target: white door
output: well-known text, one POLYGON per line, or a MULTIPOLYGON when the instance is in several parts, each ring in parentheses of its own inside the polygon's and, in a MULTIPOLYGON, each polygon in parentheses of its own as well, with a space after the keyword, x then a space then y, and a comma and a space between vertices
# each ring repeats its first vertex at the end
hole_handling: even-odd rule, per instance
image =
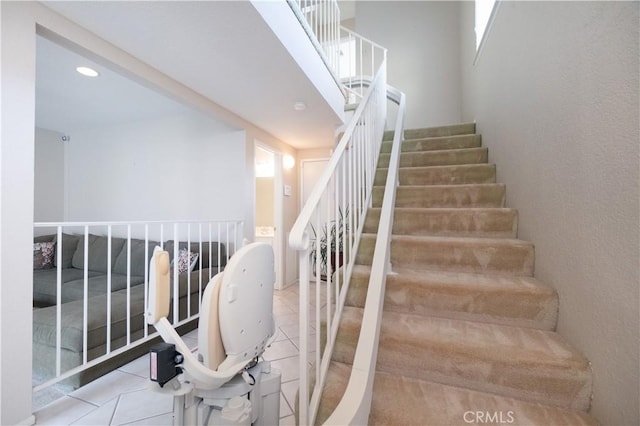
POLYGON ((302 187, 301 208, 304 206, 310 195, 317 181, 326 167, 329 160, 327 159, 315 159, 311 160, 303 160, 301 163, 301 177, 302 187))

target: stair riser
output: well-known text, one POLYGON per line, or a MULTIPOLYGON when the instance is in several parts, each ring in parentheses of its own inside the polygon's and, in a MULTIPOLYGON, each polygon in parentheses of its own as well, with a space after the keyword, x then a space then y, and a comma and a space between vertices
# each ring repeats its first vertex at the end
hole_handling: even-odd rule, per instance
MULTIPOLYGON (((516 278, 492 276, 492 285, 480 286, 473 282, 464 281, 475 276, 460 276, 448 279, 409 276, 401 273, 388 275, 386 283, 384 309, 385 311, 490 323, 554 331, 556 326, 558 307, 557 293, 548 287, 528 282, 521 278, 516 278)), ((370 273, 360 272, 353 272, 345 305, 364 308, 370 273)))
MULTIPOLYGON (((403 140, 401 147, 401 152, 429 151, 434 150, 462 149, 467 148, 476 148, 481 146, 481 135, 461 135, 459 136, 443 137, 409 140, 403 140)), ((392 141, 385 141, 382 145, 381 153, 391 153, 392 141)))
MULTIPOLYGON (((499 208, 504 207, 506 196, 505 186, 501 184, 484 184, 478 185, 432 186, 401 186, 397 188, 395 207, 406 208, 456 208, 460 207, 481 208, 499 208)), ((381 207, 384 193, 384 187, 374 187, 372 197, 373 207, 381 207)))
MULTIPOLYGON (((592 383, 589 362, 575 353, 553 333, 535 330, 437 318, 397 314, 384 311, 377 360, 377 371, 408 376, 421 380, 426 380, 469 389, 572 409, 585 411, 589 409, 592 383)), ((361 320, 347 313, 341 323, 333 358, 337 362, 352 363, 361 320)))
POLYGON ((584 413, 507 398, 499 398, 492 394, 474 391, 390 374, 378 373, 375 380, 370 415, 367 423, 372 426, 401 425, 451 425, 482 424, 547 426, 552 425, 597 426, 598 422, 592 417, 584 413), (389 410, 390 407, 403 407, 398 410, 389 410), (491 421, 488 416, 494 416, 491 421))
MULTIPOLYGON (((462 166, 447 166, 416 168, 400 168, 398 176, 400 185, 442 185, 465 184, 476 184, 495 183, 496 177, 496 172, 495 165, 483 164, 470 166, 466 165, 462 166)), ((384 186, 388 175, 388 169, 377 169, 374 181, 374 185, 384 186)))
MULTIPOLYGON (((394 220, 393 233, 397 235, 434 236, 481 237, 502 238, 516 238, 517 230, 517 211, 510 209, 470 209, 455 208, 451 209, 396 209, 394 213, 394 220)), ((377 233, 381 209, 370 209, 367 215, 364 228, 364 233, 377 233)))
POLYGON ((418 139, 432 137, 437 137, 458 135, 471 134, 475 134, 475 123, 465 123, 463 124, 458 124, 454 125, 419 129, 408 129, 404 131, 404 139, 418 139))
MULTIPOLYGON (((458 135, 475 134, 475 123, 464 123, 462 124, 458 124, 416 129, 408 129, 404 131, 404 139, 415 139, 431 137, 453 136, 458 135)), ((385 131, 383 135, 383 140, 387 141, 393 139, 394 131, 390 130, 391 131, 385 131)))
MULTIPOLYGON (((592 417, 584 413, 507 398, 499 398, 494 395, 401 376, 378 372, 375 377, 370 415, 367 423, 372 426, 403 425, 446 425, 467 424, 478 411, 478 407, 482 407, 481 415, 485 416, 491 415, 497 417, 496 422, 504 424, 527 425, 554 425, 595 426, 599 423, 592 417)), ((332 361, 315 424, 324 424, 337 405, 346 389, 351 371, 350 365, 332 361)), ((491 420, 485 422, 495 424, 491 420)), ((478 418, 484 420, 486 416, 478 418)))
MULTIPOLYGON (((438 166, 451 165, 474 164, 487 163, 488 159, 488 152, 486 148, 472 148, 470 149, 447 150, 435 151, 413 152, 401 153, 400 158, 400 167, 417 167, 438 166)), ((378 163, 378 168, 387 168, 389 164, 390 155, 382 153, 378 163)))
MULTIPOLYGON (((401 268, 419 271, 425 270, 452 271, 476 273, 488 273, 521 276, 532 276, 534 264, 534 249, 532 244, 515 240, 473 239, 469 240, 462 240, 454 238, 437 238, 393 237, 391 245, 391 262, 394 268, 401 268)), ((375 235, 367 234, 362 236, 356 260, 357 264, 370 265, 375 245, 375 235)))
MULTIPOLYGON (((465 412, 515 413, 512 424, 596 424, 595 419, 577 411, 589 411, 593 381, 589 362, 555 332, 559 303, 556 291, 533 278, 535 255, 533 244, 517 239, 517 212, 505 208, 506 187, 496 183, 496 166, 488 164, 488 152, 472 124, 435 128, 406 130, 403 135, 389 262, 393 271, 386 278, 383 315, 378 346, 373 402, 368 424, 463 424, 465 412)), ((392 142, 383 142, 369 211, 366 218, 332 355, 332 364, 353 363, 365 305, 392 142)), ((342 364, 337 367, 340 378, 324 390, 321 405, 324 420, 346 390, 349 367, 342 364)), ((391 139, 394 134, 386 132, 384 140, 391 139)))

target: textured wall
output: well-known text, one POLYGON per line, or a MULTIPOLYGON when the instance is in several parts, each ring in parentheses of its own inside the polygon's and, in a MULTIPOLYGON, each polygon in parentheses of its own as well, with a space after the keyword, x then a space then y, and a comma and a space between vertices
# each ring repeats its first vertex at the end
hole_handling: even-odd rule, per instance
POLYGON ((66 220, 74 221, 157 220, 214 220, 243 219, 245 215, 244 194, 244 182, 252 178, 245 168, 245 132, 220 132, 218 123, 195 114, 98 128, 72 130, 68 145, 66 186, 68 201, 66 220))
POLYGON ((461 16, 461 30, 464 98, 463 119, 476 120, 492 162, 497 163, 498 180, 507 184, 507 204, 520 210, 519 236, 536 244, 536 276, 554 286, 560 294, 559 332, 591 360, 594 377, 594 398, 591 412, 604 424, 639 424, 639 276, 639 215, 639 99, 638 2, 503 2, 481 54, 473 66, 473 3, 464 4, 461 16))
POLYGON ((388 83, 407 93, 407 110, 405 118, 406 127, 422 127, 458 123, 461 118, 460 63, 459 46, 459 12, 460 6, 459 2, 389 1, 356 1, 355 31, 388 49, 388 83))

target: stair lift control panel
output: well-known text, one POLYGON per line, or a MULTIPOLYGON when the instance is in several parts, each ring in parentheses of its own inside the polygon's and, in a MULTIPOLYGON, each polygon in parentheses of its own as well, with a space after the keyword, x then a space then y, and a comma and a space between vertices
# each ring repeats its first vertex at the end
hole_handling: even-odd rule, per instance
POLYGON ((262 358, 263 351, 274 341, 276 328, 273 313, 274 258, 271 246, 265 243, 252 243, 241 248, 230 258, 225 270, 212 278, 204 291, 199 313, 197 354, 191 351, 167 319, 170 310, 172 285, 169 270, 169 254, 156 246, 150 263, 149 300, 146 312, 146 321, 157 329, 165 342, 152 347, 150 353, 150 385, 153 390, 174 395, 174 425, 277 425, 279 420, 280 386, 281 374, 262 358))

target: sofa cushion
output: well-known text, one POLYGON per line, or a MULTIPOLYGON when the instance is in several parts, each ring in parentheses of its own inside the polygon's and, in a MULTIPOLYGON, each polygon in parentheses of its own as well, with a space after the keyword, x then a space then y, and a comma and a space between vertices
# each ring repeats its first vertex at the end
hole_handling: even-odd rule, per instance
MULTIPOLYGON (((108 269, 112 269, 119 254, 125 244, 126 240, 122 238, 112 237, 111 248, 111 261, 110 265, 107 264, 108 242, 108 237, 89 234, 88 258, 88 269, 94 271, 106 273, 108 269)), ((73 256, 72 267, 79 269, 84 269, 84 235, 79 237, 77 248, 73 256)))
POLYGON ((46 235, 34 236, 34 243, 43 242, 53 242, 55 237, 55 234, 50 234, 46 235))
MULTIPOLYGON (((72 265, 72 261, 77 248, 78 247, 79 237, 74 235, 62 233, 62 268, 70 268, 72 265)), ((56 256, 54 258, 54 265, 57 266, 57 258, 58 256, 56 252, 56 256)), ((54 235, 53 241, 57 243, 57 235, 54 235)), ((58 250, 59 245, 57 245, 56 250, 58 250)))
MULTIPOLYGON (((194 266, 194 271, 201 267, 204 269, 209 268, 209 257, 211 257, 211 264, 213 267, 217 267, 219 263, 222 268, 226 265, 226 249, 225 245, 214 241, 210 243, 206 242, 202 242, 202 253, 200 253, 198 242, 191 242, 189 249, 192 253, 199 253, 198 260, 194 266)), ((169 240, 164 243, 164 250, 169 251, 170 260, 173 260, 173 254, 174 240, 169 240)), ((187 248, 187 242, 183 241, 179 243, 179 249, 187 248)))
POLYGON ((36 270, 46 269, 50 269, 54 267, 55 242, 35 242, 33 246, 33 269, 36 270))
MULTIPOLYGON (((33 270, 33 301, 35 306, 48 306, 56 303, 57 297, 57 269, 33 270)), ((62 280, 63 293, 65 284, 71 281, 79 280, 83 280, 84 274, 83 270, 72 268, 62 269, 62 280)), ((95 271, 88 271, 88 276, 91 277, 102 274, 95 271)))
MULTIPOLYGON (((198 260, 198 253, 195 253, 185 248, 181 248, 178 254, 177 267, 180 274, 193 271, 198 260)), ((175 258, 171 263, 171 270, 176 266, 175 258)))
MULTIPOLYGON (((62 301, 65 303, 72 301, 84 299, 84 278, 67 282, 63 285, 62 292, 62 301)), ((88 293, 88 297, 93 297, 107 292, 107 274, 99 274, 89 278, 87 283, 88 293)), ((112 273, 111 278, 111 292, 115 292, 126 288, 127 284, 127 279, 126 275, 112 273)), ((131 276, 131 280, 130 284, 132 288, 144 283, 144 277, 136 276, 131 276)))
MULTIPOLYGON (((148 251, 145 259, 145 241, 138 239, 131 239, 131 275, 141 276, 145 276, 145 267, 149 262, 153 254, 154 247, 159 245, 159 243, 154 241, 148 241, 148 251)), ((126 275, 127 271, 127 261, 128 247, 125 239, 123 247, 115 261, 113 272, 126 275)))
MULTIPOLYGON (((62 325, 61 348, 77 352, 81 352, 83 348, 83 324, 84 304, 83 299, 62 304, 62 325)), ((90 349, 104 344, 106 339, 107 294, 103 294, 89 298, 88 333, 88 348, 90 349)), ((33 344, 56 347, 56 306, 42 309, 35 310, 33 317, 33 344)), ((127 296, 126 289, 112 293, 111 302, 111 339, 126 336, 127 328, 127 296)), ((136 286, 131 289, 131 296, 132 332, 144 328, 144 286, 136 286)))

